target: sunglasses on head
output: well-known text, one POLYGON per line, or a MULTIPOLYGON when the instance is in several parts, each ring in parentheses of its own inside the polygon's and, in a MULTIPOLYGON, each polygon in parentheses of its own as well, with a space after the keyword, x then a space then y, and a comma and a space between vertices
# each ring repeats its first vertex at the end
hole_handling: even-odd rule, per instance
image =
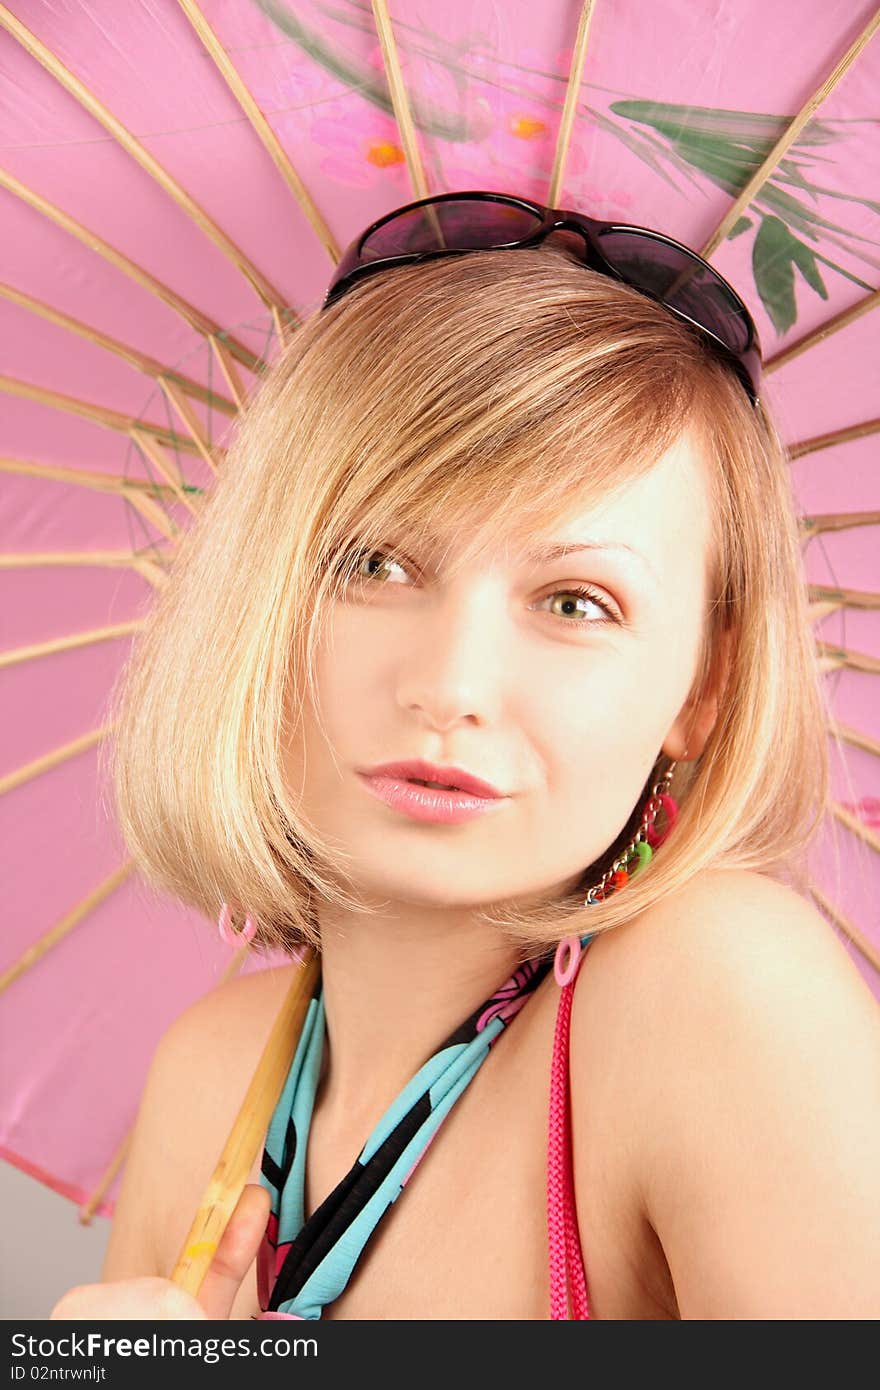
POLYGON ((761 371, 760 345, 755 325, 741 297, 702 257, 668 236, 643 227, 594 219, 572 210, 548 208, 527 199, 492 192, 468 191, 433 196, 404 205, 373 223, 349 245, 336 267, 321 309, 327 309, 360 280, 391 267, 475 250, 514 249, 538 245, 552 232, 564 230, 581 235, 584 265, 626 284, 667 307, 675 316, 697 330, 734 369, 754 406, 758 402, 761 371))

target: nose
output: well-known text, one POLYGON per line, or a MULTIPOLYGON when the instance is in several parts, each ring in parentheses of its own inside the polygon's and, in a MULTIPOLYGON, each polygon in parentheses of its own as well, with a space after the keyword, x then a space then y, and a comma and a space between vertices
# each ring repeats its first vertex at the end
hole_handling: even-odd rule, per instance
POLYGON ((401 708, 419 717, 424 724, 442 732, 460 723, 479 724, 489 723, 496 717, 505 675, 503 601, 500 586, 487 577, 479 581, 471 577, 463 587, 450 587, 445 593, 435 592, 420 613, 418 630, 408 641, 399 666, 398 701, 401 708))

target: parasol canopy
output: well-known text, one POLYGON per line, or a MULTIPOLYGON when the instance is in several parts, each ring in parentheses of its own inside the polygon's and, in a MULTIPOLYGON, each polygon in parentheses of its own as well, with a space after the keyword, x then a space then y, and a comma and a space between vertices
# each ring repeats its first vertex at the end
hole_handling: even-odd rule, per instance
POLYGON ((449 2, 430 11, 410 0, 145 0, 22 0, 0 10, 0 355, 0 664, 3 695, 0 832, 7 911, 2 941, 0 1156, 77 1203, 82 1217, 110 1213, 147 1068, 158 1038, 174 1017, 230 970, 254 968, 243 951, 231 959, 212 922, 146 889, 127 858, 97 773, 109 692, 184 534, 210 493, 234 419, 276 352, 321 300, 340 251, 361 229, 399 204, 437 192, 485 188, 660 230, 706 255, 750 305, 765 349, 767 398, 788 443, 832 754, 832 803, 812 858, 811 893, 880 999, 880 700, 880 493, 876 465, 880 399, 880 142, 877 138, 880 10, 853 0, 743 0, 723 8, 706 0, 449 2))

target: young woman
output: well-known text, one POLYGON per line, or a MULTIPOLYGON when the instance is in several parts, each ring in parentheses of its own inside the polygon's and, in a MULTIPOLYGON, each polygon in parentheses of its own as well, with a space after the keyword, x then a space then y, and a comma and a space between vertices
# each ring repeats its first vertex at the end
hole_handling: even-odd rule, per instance
POLYGON ((122 833, 147 879, 228 924, 234 911, 257 951, 318 947, 321 977, 263 1149, 197 1299, 168 1278, 296 966, 257 972, 216 989, 177 1019, 156 1051, 126 1168, 101 1284, 73 1288, 53 1309, 53 1318, 821 1318, 880 1316, 880 1017, 870 992, 807 893, 806 853, 827 808, 826 732, 786 457, 760 396, 757 344, 744 306, 705 263, 654 232, 616 234, 575 214, 547 214, 496 195, 453 195, 410 206, 369 229, 340 263, 327 302, 296 335, 248 407, 204 514, 188 536, 117 693, 113 774, 122 833))

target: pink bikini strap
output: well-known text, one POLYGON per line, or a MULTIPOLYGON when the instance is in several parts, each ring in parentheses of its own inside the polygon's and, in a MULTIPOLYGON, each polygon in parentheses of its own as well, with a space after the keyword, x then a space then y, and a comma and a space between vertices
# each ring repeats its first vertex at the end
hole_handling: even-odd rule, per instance
POLYGON ((590 1317, 585 1273, 575 1210, 570 1112, 569 1047, 571 1011, 577 969, 572 979, 561 988, 556 1020, 551 1068, 549 1116, 547 1205, 550 1255, 550 1284, 551 1320, 569 1319, 569 1298, 572 1318, 582 1320, 590 1317))

